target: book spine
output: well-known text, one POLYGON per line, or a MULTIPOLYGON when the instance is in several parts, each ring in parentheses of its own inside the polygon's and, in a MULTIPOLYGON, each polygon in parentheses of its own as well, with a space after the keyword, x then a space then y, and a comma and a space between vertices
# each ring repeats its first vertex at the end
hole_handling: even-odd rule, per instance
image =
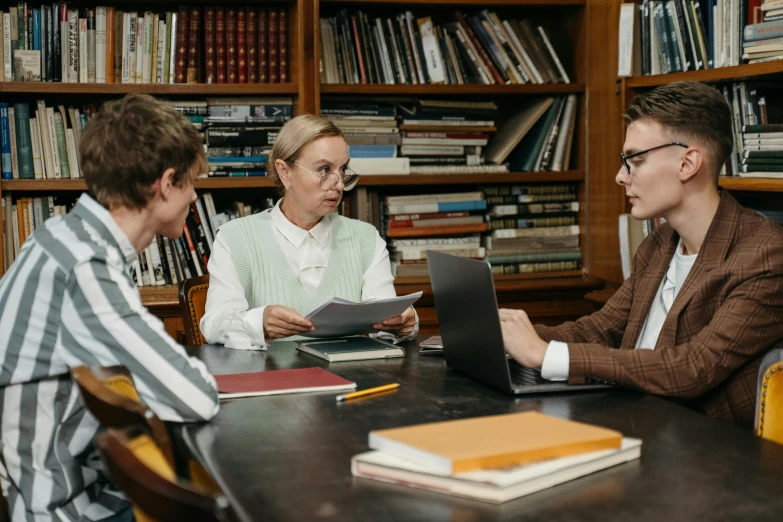
POLYGON ((235 8, 229 7, 226 11, 226 36, 227 58, 227 83, 232 84, 238 83, 238 64, 237 35, 237 13, 235 8))
POLYGON ((237 8, 237 41, 237 83, 244 84, 248 83, 247 78, 247 13, 244 7, 237 8))
POLYGON ((94 9, 86 9, 87 17, 86 21, 87 37, 87 55, 88 83, 96 83, 97 77, 97 58, 96 23, 96 14, 94 9))
POLYGON ((269 83, 268 42, 268 13, 267 9, 261 8, 258 11, 258 34, 257 43, 258 47, 259 79, 259 83, 269 83))
POLYGON ((12 175, 13 179, 18 179, 19 177, 18 150, 17 152, 16 122, 15 111, 14 107, 9 107, 8 112, 9 134, 11 153, 11 161, 12 175))
POLYGON ((258 13, 255 7, 249 7, 247 13, 247 24, 246 37, 247 53, 246 57, 247 61, 247 79, 248 83, 259 83, 258 58, 258 13))
POLYGON ((13 174, 11 156, 11 152, 10 129, 8 113, 9 108, 7 102, 0 103, 0 149, 2 153, 2 179, 13 179, 13 174))
POLYGON ((508 77, 501 73, 494 60, 494 57, 491 59, 480 42, 467 20, 460 11, 456 11, 455 15, 461 27, 470 40, 474 47, 478 52, 481 59, 482 59, 497 83, 502 84, 508 83, 508 77))
POLYGON ((35 174, 33 160, 33 151, 30 132, 30 125, 29 108, 26 103, 18 103, 14 105, 17 159, 19 174, 19 179, 35 179, 35 174))
POLYGON ((267 51, 268 55, 269 71, 269 83, 279 83, 279 58, 278 54, 279 48, 279 27, 278 12, 275 8, 268 11, 268 47, 267 51))
POLYGON ((62 116, 58 113, 54 113, 53 118, 54 128, 57 151, 60 164, 61 177, 71 179, 70 167, 68 159, 68 152, 64 128, 64 123, 62 120, 62 116))
POLYGON ((224 7, 217 7, 215 17, 215 34, 216 56, 216 80, 218 84, 226 84, 228 79, 227 70, 226 21, 226 12, 224 7))
MULTIPOLYGON (((102 63, 103 83, 114 83, 114 64, 115 42, 115 8, 111 7, 106 7, 102 23, 103 37, 102 47, 99 43, 99 55, 103 56, 102 63)), ((100 38, 100 34, 96 34, 96 38, 100 38)), ((97 75, 95 81, 99 81, 97 75)))
MULTIPOLYGON (((124 23, 126 19, 125 13, 123 11, 115 10, 114 14, 113 37, 114 44, 113 51, 113 73, 107 70, 107 75, 112 74, 114 83, 122 83, 123 55, 123 50, 126 42, 124 38, 124 23)), ((107 54, 109 51, 107 48, 107 54)))
POLYGON ((278 56, 279 70, 278 75, 279 83, 287 83, 289 80, 288 44, 288 17, 286 8, 282 8, 279 13, 278 52, 278 56))
POLYGON ((190 25, 189 16, 189 11, 187 7, 181 6, 178 12, 176 35, 175 81, 175 83, 186 83, 187 75, 189 32, 190 25))
POLYGON ((186 83, 197 83, 199 79, 199 58, 201 18, 201 7, 192 7, 189 16, 189 22, 187 60, 186 79, 186 83))
POLYGON ((217 83, 217 65, 216 32, 216 9, 211 6, 207 6, 204 12, 204 34, 205 56, 205 79, 207 84, 212 84, 217 83))

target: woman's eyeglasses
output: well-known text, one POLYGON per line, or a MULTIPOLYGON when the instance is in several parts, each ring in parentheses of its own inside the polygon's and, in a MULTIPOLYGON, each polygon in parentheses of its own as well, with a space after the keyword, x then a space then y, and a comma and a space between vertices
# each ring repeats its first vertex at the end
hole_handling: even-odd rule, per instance
POLYGON ((320 188, 324 191, 330 190, 337 185, 341 179, 344 186, 344 191, 348 191, 355 187, 361 176, 348 167, 342 167, 340 172, 334 172, 330 171, 325 167, 321 168, 318 172, 312 171, 293 161, 287 162, 295 165, 312 174, 320 178, 320 188))

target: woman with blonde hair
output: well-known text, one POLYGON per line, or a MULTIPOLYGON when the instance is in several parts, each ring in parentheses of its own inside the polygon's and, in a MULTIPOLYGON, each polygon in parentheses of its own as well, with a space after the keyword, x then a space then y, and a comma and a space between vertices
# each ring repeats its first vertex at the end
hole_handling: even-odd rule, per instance
MULTIPOLYGON (((341 131, 330 121, 314 115, 300 115, 282 126, 267 162, 268 175, 275 183, 283 196, 272 209, 223 224, 217 234, 209 263, 210 280, 205 313, 200 325, 202 334, 211 343, 220 343, 238 349, 263 349, 273 340, 307 333, 315 328, 305 315, 336 296, 356 302, 392 297, 395 293, 386 244, 372 225, 336 214, 344 191, 352 189, 360 177, 349 168, 349 150, 341 131)), ((402 314, 374 326, 378 331, 392 333, 399 341, 414 337, 418 330, 418 319, 412 307, 402 314)))

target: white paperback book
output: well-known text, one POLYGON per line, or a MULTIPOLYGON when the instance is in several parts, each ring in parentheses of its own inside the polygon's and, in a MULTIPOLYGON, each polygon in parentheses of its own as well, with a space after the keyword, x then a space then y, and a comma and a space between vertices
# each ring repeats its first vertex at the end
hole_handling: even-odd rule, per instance
POLYGON ((352 474, 356 476, 494 503, 500 503, 546 489, 613 466, 640 458, 642 440, 624 437, 620 448, 580 454, 517 466, 495 469, 478 470, 450 475, 429 469, 415 463, 376 451, 368 452, 353 456, 351 465, 352 474))
POLYGON ((315 330, 303 336, 314 338, 324 338, 341 337, 377 333, 371 326, 388 318, 400 315, 422 296, 422 292, 417 292, 409 295, 384 299, 380 299, 358 303, 335 297, 306 316, 314 324, 315 330))

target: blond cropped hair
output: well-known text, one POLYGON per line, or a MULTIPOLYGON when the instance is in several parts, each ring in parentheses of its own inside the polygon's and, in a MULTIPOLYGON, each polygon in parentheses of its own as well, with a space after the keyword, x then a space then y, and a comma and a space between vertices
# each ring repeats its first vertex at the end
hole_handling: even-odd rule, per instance
POLYGON ((276 168, 275 161, 279 159, 288 162, 292 162, 297 160, 306 146, 322 138, 329 137, 339 137, 344 138, 342 131, 328 119, 310 114, 303 114, 292 119, 283 126, 279 133, 267 162, 267 177, 273 182, 280 192, 284 194, 284 187, 276 168))

